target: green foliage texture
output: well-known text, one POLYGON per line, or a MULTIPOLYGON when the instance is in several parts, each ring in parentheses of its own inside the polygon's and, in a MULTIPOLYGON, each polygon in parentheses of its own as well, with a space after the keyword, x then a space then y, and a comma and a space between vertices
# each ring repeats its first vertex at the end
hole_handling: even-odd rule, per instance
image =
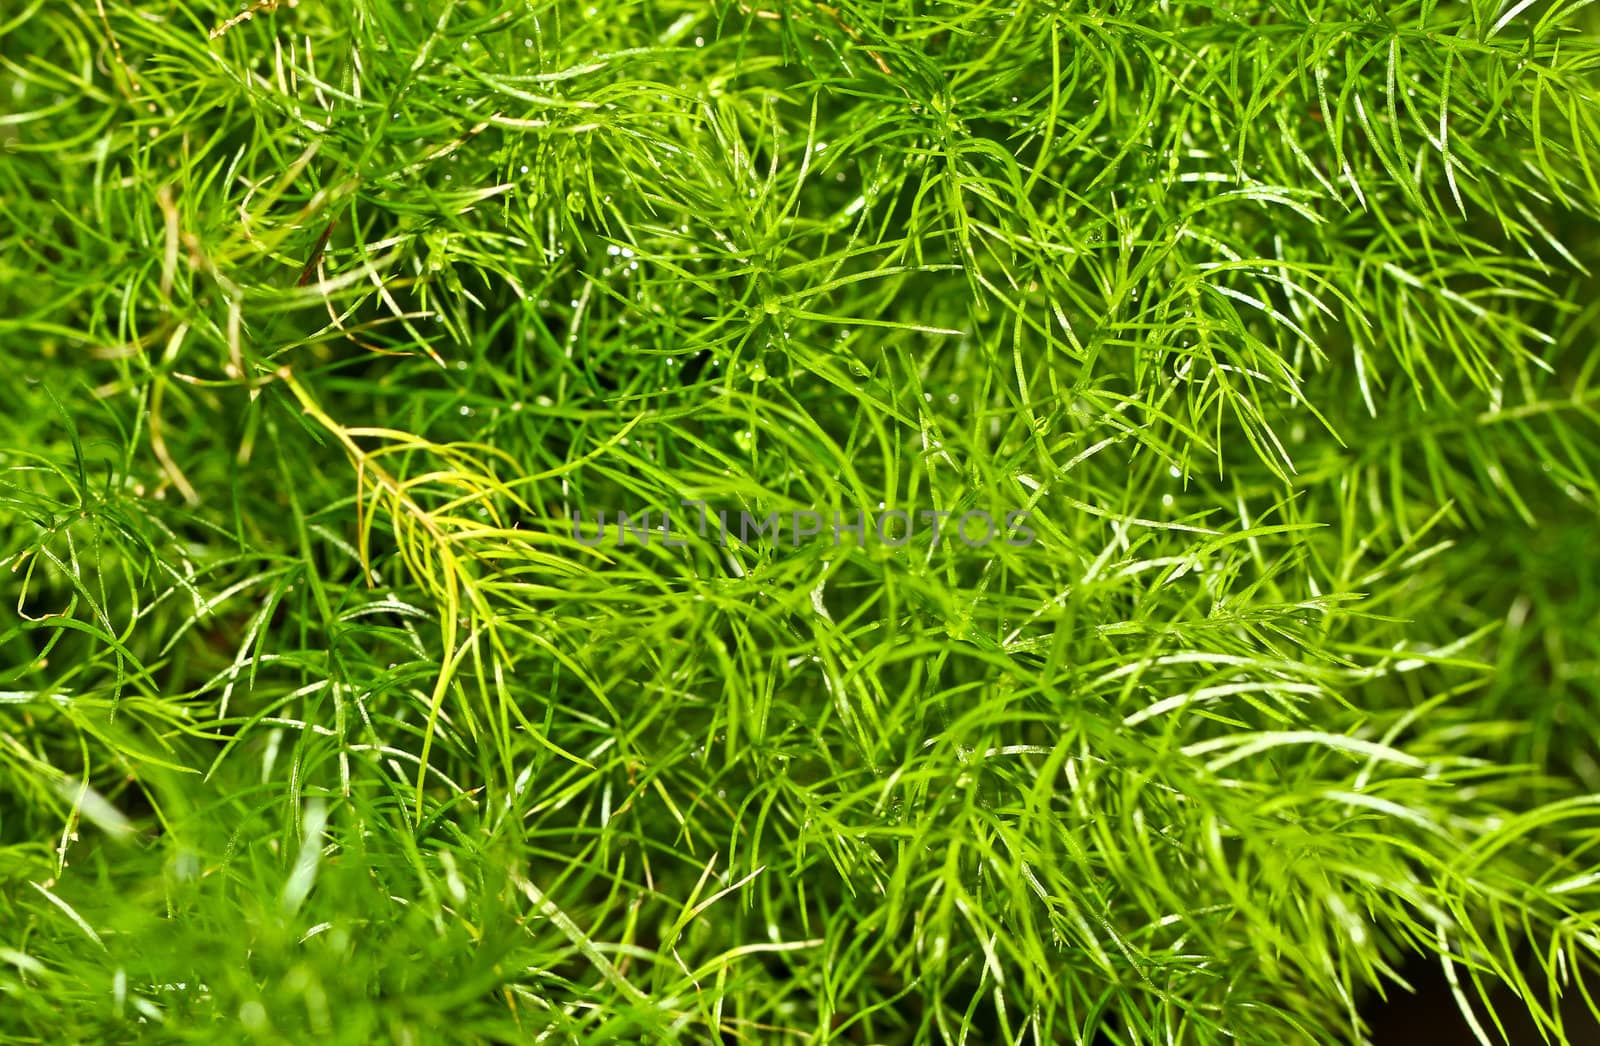
POLYGON ((1366 1014, 1419 964, 1442 971, 1480 1043, 1498 1043, 1511 1005, 1562 1044, 1600 954, 1600 286, 1600 11, 1572 0, 773 0, 279 0, 8 0, 0 10, 0 1041, 8 1043, 1031 1043, 1309 1046, 1370 1041, 1366 1014), (586 544, 571 522, 690 499, 735 512, 822 512, 821 539, 586 544), (1027 511, 1032 544, 834 539, 832 513, 1027 511))

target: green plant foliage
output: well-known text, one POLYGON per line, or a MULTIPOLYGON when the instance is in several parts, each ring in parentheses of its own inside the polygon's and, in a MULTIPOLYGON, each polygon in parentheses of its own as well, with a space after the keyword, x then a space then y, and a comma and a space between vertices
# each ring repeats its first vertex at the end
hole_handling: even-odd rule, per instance
POLYGON ((1600 13, 1575 0, 1318 0, 682 2, 674 0, 151 1, 17 0, 0 15, 0 1042, 775 1043, 1365 1044, 1372 1000, 1404 994, 1408 962, 1442 969, 1479 1043, 1497 1043, 1513 1008, 1563 1044, 1600 956, 1600 175, 1600 13), (693 522, 695 501, 734 517, 817 512, 819 537, 594 541, 597 515, 652 510, 693 522), (956 540, 963 514, 1025 512, 1032 539, 956 540), (900 509, 917 523, 904 544, 836 523, 900 509), (935 544, 920 514, 951 514, 935 544))

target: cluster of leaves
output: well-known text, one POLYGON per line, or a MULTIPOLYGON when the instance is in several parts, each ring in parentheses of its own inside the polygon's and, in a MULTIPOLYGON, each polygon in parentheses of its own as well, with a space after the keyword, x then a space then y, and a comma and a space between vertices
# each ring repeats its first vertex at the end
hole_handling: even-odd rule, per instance
POLYGON ((1507 996, 1557 1042, 1600 956, 1600 559, 1592 547, 1600 501, 1598 14, 1570 0, 1210 0, 789 2, 458 0, 25 2, 0 15, 0 924, 0 1037, 13 1042, 995 1042, 1316 1044, 1369 1041, 1365 1004, 1398 991, 1414 956, 1442 968, 1476 1039, 1497 1042, 1507 996), (685 501, 750 516, 818 512, 820 536, 588 540, 574 523, 621 511, 683 514, 685 501), (888 512, 1026 514, 1033 541, 887 540, 834 523, 888 512))

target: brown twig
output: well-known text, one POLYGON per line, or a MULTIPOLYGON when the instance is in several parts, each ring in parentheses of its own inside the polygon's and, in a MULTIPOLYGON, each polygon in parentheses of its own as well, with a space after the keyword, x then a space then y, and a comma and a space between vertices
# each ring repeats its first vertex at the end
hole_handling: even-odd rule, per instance
POLYGON ((127 77, 132 91, 137 92, 141 89, 141 85, 123 56, 120 44, 111 27, 105 5, 103 0, 96 0, 97 10, 112 48, 115 59, 127 77))
MULTIPOLYGON (((840 28, 858 45, 862 44, 862 39, 859 33, 845 22, 838 8, 819 2, 815 4, 818 10, 831 17, 840 28)), ((892 72, 889 66, 879 53, 869 48, 864 48, 865 52, 877 65, 882 73, 887 76, 892 76, 892 72)))
POLYGON ((317 240, 310 257, 302 271, 296 283, 296 288, 306 286, 316 274, 328 243, 337 223, 338 219, 334 217, 327 225, 317 240))
POLYGON ((291 8, 297 6, 298 0, 259 0, 255 4, 229 19, 209 32, 209 39, 217 39, 240 24, 253 18, 258 14, 274 12, 280 5, 285 5, 291 8))

